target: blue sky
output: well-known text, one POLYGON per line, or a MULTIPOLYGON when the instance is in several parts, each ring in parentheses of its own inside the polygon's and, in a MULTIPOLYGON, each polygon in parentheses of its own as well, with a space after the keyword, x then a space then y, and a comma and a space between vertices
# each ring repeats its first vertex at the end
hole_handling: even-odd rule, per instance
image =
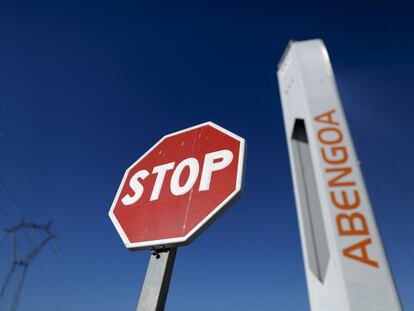
MULTIPOLYGON (((149 258, 148 252, 130 252, 125 249, 107 215, 124 170, 164 134, 210 120, 244 137, 249 144, 244 196, 190 246, 179 248, 166 310, 309 310, 290 172, 275 71, 280 57, 289 39, 322 38, 326 43, 334 68, 344 107, 380 229, 405 310, 414 310, 413 284, 414 272, 414 212, 411 196, 413 187, 414 129, 413 115, 414 48, 412 7, 395 1, 358 4, 299 3, 233 2, 202 3, 182 2, 171 3, 126 1, 42 1, 5 1, 0 4, 0 176, 7 188, 0 187, 1 226, 6 227, 19 221, 23 213, 32 221, 43 222, 54 219, 53 230, 60 237, 56 253, 49 244, 30 267, 20 302, 20 310, 134 310, 149 258)), ((0 242, 2 268, 8 263, 9 240, 4 235, 0 242)))

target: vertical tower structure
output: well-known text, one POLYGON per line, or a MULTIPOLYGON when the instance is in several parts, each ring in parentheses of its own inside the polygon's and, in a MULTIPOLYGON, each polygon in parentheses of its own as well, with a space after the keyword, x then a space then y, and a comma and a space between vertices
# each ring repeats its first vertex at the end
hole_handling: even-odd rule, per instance
POLYGON ((315 311, 396 311, 402 309, 381 240, 343 110, 337 89, 334 75, 326 48, 321 39, 307 41, 290 42, 280 61, 277 72, 293 181, 307 284, 311 309, 315 311))

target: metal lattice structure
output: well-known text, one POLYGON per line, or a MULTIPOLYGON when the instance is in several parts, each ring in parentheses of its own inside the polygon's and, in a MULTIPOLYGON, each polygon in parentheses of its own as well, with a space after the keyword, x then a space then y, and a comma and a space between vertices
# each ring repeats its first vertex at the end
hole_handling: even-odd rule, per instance
POLYGON ((13 290, 11 282, 13 276, 17 274, 17 283, 14 288, 14 292, 9 311, 16 311, 17 309, 23 286, 27 273, 28 268, 32 261, 40 252, 47 243, 52 240, 58 238, 50 230, 52 222, 45 224, 37 224, 29 222, 23 219, 22 221, 13 227, 2 230, 2 233, 10 235, 11 245, 11 264, 4 280, 1 285, 0 292, 0 302, 4 299, 6 290, 13 290), (22 230, 28 230, 32 232, 39 232, 43 233, 43 237, 36 244, 32 245, 30 250, 25 254, 21 254, 19 250, 17 236, 22 230))

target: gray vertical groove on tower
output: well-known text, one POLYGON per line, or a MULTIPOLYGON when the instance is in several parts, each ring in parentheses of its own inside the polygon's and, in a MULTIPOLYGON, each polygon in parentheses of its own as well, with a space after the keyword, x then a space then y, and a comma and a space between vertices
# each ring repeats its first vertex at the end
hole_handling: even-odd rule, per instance
POLYGON ((329 260, 329 251, 324 223, 322 217, 321 206, 318 195, 314 174, 314 170, 310 153, 305 124, 303 120, 296 120, 292 136, 292 143, 294 155, 294 160, 300 169, 297 172, 297 178, 300 188, 304 191, 300 191, 300 206, 304 227, 306 232, 305 236, 307 241, 306 246, 310 269, 319 280, 323 283, 326 273, 329 260))

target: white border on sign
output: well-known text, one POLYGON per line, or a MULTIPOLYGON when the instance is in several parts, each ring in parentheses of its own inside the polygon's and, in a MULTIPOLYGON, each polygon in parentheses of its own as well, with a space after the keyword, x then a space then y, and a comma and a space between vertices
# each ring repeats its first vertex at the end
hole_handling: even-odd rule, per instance
POLYGON ((204 123, 178 131, 167 135, 163 137, 143 155, 128 168, 125 172, 115 198, 108 214, 123 242, 128 249, 147 249, 153 247, 166 247, 177 246, 187 244, 206 228, 207 226, 220 211, 224 211, 230 204, 232 199, 236 199, 241 192, 242 188, 245 153, 245 140, 241 137, 233 133, 210 121, 204 123), (234 191, 219 205, 188 233, 184 236, 180 237, 142 242, 131 243, 125 233, 115 216, 113 211, 117 202, 129 171, 155 148, 168 137, 174 136, 206 125, 208 125, 239 141, 240 146, 237 170, 236 187, 234 191))

